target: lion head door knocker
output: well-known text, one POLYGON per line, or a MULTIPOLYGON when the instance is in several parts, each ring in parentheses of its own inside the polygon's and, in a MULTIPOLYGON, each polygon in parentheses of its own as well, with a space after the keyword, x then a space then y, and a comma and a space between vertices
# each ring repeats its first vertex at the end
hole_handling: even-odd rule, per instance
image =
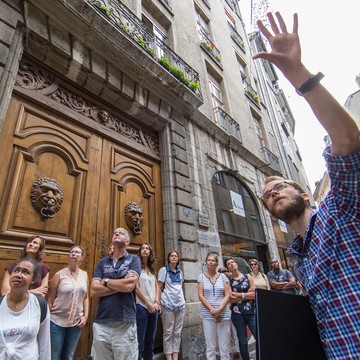
POLYGON ((41 215, 42 220, 46 220, 54 217, 56 213, 60 210, 63 200, 63 188, 57 180, 50 178, 44 177, 38 179, 32 186, 30 195, 32 204, 34 207, 41 215))
POLYGON ((141 207, 138 203, 134 202, 128 202, 125 207, 125 220, 128 227, 133 233, 135 235, 141 235, 142 233, 143 219, 144 221, 143 211, 141 207))

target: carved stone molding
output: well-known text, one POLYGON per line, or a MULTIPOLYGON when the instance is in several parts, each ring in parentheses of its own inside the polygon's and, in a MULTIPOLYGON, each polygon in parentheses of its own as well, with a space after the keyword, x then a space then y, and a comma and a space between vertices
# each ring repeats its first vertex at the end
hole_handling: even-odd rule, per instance
POLYGON ((24 88, 28 90, 47 90, 45 91, 40 91, 41 94, 50 98, 60 104, 65 106, 78 113, 124 136, 132 141, 147 147, 153 153, 159 156, 159 146, 158 137, 153 133, 139 129, 118 118, 114 115, 84 99, 80 96, 62 87, 57 84, 55 75, 48 71, 40 68, 35 64, 28 62, 23 62, 20 66, 15 85, 20 88, 24 88))
POLYGON ((55 75, 48 72, 48 71, 39 68, 35 65, 27 62, 25 63, 20 63, 17 77, 15 85, 25 89, 34 90, 39 90, 44 89, 52 85, 55 80, 55 75))

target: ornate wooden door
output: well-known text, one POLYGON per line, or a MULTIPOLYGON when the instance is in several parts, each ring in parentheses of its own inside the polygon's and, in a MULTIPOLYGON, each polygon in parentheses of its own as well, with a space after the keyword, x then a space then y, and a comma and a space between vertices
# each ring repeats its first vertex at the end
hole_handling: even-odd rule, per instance
MULTIPOLYGON (((109 123, 104 122, 102 126, 91 123, 76 107, 65 106, 63 101, 49 100, 61 96, 56 92, 59 87, 53 84, 44 91, 18 88, 11 101, 3 131, 0 135, 1 150, 0 161, 2 168, 0 175, 0 279, 2 280, 6 264, 18 258, 26 239, 33 234, 42 234, 46 239, 46 253, 43 261, 51 267, 51 276, 58 270, 66 266, 68 250, 74 244, 82 245, 85 249, 85 258, 82 268, 87 271, 90 279, 97 262, 104 254, 110 242, 114 228, 119 226, 127 228, 124 215, 124 209, 127 203, 131 201, 138 203, 143 211, 144 221, 139 235, 132 235, 130 251, 135 253, 142 242, 148 242, 152 244, 159 259, 159 266, 163 265, 164 252, 163 247, 160 177, 160 164, 155 155, 148 156, 137 143, 125 134, 118 133, 114 134, 109 123), (40 212, 33 205, 38 198, 35 194, 48 192, 46 181, 56 185, 50 190, 56 193, 59 209, 40 212)), ((77 352, 77 359, 90 355, 91 335, 91 326, 97 305, 92 301, 89 321, 82 335, 77 352)), ((112 122, 117 117, 111 116, 112 122)))

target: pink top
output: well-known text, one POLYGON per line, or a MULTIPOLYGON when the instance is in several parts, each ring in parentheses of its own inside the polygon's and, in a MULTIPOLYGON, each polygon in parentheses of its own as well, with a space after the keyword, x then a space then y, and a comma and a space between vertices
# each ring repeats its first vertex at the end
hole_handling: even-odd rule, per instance
POLYGON ((76 280, 70 275, 70 271, 67 267, 59 271, 59 283, 56 296, 51 311, 51 321, 57 325, 64 327, 72 327, 77 325, 80 321, 80 317, 84 315, 83 303, 87 293, 87 288, 88 276, 86 272, 80 269, 76 280))

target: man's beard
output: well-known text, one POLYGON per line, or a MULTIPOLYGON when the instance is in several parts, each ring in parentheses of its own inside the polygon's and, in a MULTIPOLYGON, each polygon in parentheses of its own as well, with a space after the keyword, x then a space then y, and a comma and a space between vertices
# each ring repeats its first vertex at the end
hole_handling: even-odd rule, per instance
POLYGON ((292 196, 291 202, 287 204, 280 209, 281 208, 272 210, 272 215, 288 224, 302 215, 305 210, 307 205, 305 200, 304 199, 301 194, 297 194, 292 196))

